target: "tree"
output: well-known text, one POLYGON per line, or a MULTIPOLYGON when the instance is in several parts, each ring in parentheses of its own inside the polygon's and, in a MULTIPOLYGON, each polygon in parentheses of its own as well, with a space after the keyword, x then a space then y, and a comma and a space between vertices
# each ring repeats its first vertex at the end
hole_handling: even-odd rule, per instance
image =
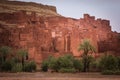
POLYGON ((17 50, 19 51, 17 52, 20 57, 22 62, 22 66, 24 67, 25 59, 26 56, 28 56, 28 52, 26 50, 22 49, 19 49, 21 50, 17 50))
POLYGON ((3 64, 6 60, 6 56, 7 57, 11 50, 11 48, 7 46, 2 46, 0 49, 0 54, 2 61, 3 64))
POLYGON ((81 50, 83 51, 83 55, 82 55, 84 67, 83 70, 84 68, 84 72, 86 72, 89 67, 89 58, 88 54, 91 50, 92 53, 96 51, 94 46, 92 45, 88 39, 84 39, 86 40, 83 40, 82 44, 79 45, 78 51, 82 51, 81 50))

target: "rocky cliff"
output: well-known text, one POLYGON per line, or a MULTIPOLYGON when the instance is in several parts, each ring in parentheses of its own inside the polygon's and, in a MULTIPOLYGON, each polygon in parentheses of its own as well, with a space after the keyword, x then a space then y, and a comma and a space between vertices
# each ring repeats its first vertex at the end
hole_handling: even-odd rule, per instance
POLYGON ((99 19, 95 19, 95 17, 87 14, 84 14, 84 17, 80 19, 76 19, 59 16, 53 15, 55 16, 42 16, 33 11, 28 14, 28 12, 24 10, 20 11, 12 12, 11 13, 3 12, 0 13, 0 46, 4 46, 6 45, 11 47, 15 49, 19 49, 22 48, 26 49, 29 53, 29 60, 34 60, 38 63, 41 63, 42 60, 51 55, 58 56, 63 55, 67 53, 70 53, 77 57, 81 57, 81 53, 77 51, 77 49, 80 43, 85 39, 90 39, 91 43, 96 47, 97 51, 97 53, 105 52, 107 51, 114 52, 115 55, 120 55, 119 53, 120 51, 120 34, 116 32, 111 31, 110 21, 109 20, 99 19))
POLYGON ((27 12, 27 14, 30 14, 30 12, 36 12, 37 15, 42 16, 59 16, 61 15, 57 14, 56 7, 52 6, 44 5, 39 3, 38 5, 38 3, 30 2, 22 2, 18 1, 20 2, 16 1, 12 1, 4 0, 0 0, 0 13, 4 13, 2 12, 9 13, 16 12, 22 10, 27 12))

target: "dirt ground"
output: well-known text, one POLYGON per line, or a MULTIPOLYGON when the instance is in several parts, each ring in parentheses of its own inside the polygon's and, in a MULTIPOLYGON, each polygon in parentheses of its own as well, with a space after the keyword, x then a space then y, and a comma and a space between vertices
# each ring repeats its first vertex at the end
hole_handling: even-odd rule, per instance
POLYGON ((21 72, 23 73, 0 73, 0 80, 120 80, 120 75, 102 75, 99 73, 50 73, 46 72, 48 73, 41 72, 29 73, 25 73, 21 72))

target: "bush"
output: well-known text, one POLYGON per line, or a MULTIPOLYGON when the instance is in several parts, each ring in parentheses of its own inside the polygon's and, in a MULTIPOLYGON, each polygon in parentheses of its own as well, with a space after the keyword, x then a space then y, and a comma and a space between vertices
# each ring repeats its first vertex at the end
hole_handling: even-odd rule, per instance
POLYGON ((34 61, 30 61, 30 62, 25 63, 24 67, 24 71, 27 72, 31 72, 36 70, 36 63, 34 61))
POLYGON ((106 70, 104 71, 109 70, 117 70, 117 60, 114 56, 110 55, 106 55, 108 56, 103 56, 100 61, 99 65, 102 71, 103 69, 103 71, 106 70))
POLYGON ((41 66, 41 70, 45 72, 49 71, 48 70, 48 61, 46 60, 42 62, 41 66))
POLYGON ((120 70, 116 70, 115 73, 116 75, 120 75, 120 70))
POLYGON ((59 71, 59 72, 64 73, 73 73, 77 71, 73 68, 61 68, 59 71))
POLYGON ((115 72, 111 70, 106 70, 102 71, 102 74, 105 75, 110 75, 115 74, 115 72))
POLYGON ((3 46, 1 47, 0 48, 0 54, 2 61, 3 64, 5 62, 7 57, 11 51, 11 48, 7 46, 3 46))
POLYGON ((120 57, 117 57, 117 67, 120 72, 120 57))
POLYGON ((90 65, 90 70, 89 71, 95 72, 100 71, 99 64, 99 60, 95 60, 91 62, 90 65))
POLYGON ((11 61, 8 60, 6 61, 2 64, 1 69, 3 71, 11 71, 13 66, 16 64, 11 60, 11 61))
POLYGON ((120 70, 116 70, 118 71, 115 71, 115 75, 120 75, 120 70))
POLYGON ((83 65, 81 61, 77 59, 76 59, 71 55, 67 54, 67 55, 62 56, 58 58, 50 57, 46 60, 43 61, 41 67, 42 71, 46 71, 45 72, 49 70, 47 69, 53 70, 51 71, 62 72, 71 72, 82 71, 83 67, 83 65))
POLYGON ((79 70, 79 72, 83 70, 83 64, 81 60, 75 59, 74 58, 73 65, 74 63, 74 67, 78 72, 79 70))
POLYGON ((63 56, 58 58, 59 67, 62 68, 73 68, 74 66, 73 61, 74 59, 72 55, 65 55, 63 56))
POLYGON ((54 72, 55 70, 57 73, 60 68, 58 61, 58 59, 53 57, 52 56, 49 60, 48 66, 50 70, 51 68, 54 72))
POLYGON ((120 75, 120 71, 118 70, 115 71, 111 70, 105 70, 101 72, 103 73, 101 74, 106 75, 120 75))
POLYGON ((22 72, 22 64, 21 63, 17 63, 14 67, 13 65, 12 72, 22 72))

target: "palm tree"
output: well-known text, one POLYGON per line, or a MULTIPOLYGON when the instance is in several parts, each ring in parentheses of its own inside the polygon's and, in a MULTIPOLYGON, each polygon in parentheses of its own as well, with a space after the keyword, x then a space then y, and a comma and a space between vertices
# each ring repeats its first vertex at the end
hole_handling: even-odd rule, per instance
POLYGON ((2 62, 3 64, 5 62, 7 57, 11 50, 11 48, 7 46, 2 46, 0 49, 0 54, 2 62))
POLYGON ((94 46, 90 43, 90 40, 86 39, 84 40, 83 40, 82 44, 79 45, 78 51, 82 51, 81 50, 83 51, 83 55, 82 55, 84 67, 84 72, 86 72, 89 67, 89 58, 88 54, 91 50, 92 53, 96 51, 94 46))
POLYGON ((28 56, 28 52, 26 50, 22 49, 19 49, 21 50, 17 50, 19 51, 17 52, 20 57, 22 62, 22 66, 24 67, 25 59, 26 56, 28 56))

